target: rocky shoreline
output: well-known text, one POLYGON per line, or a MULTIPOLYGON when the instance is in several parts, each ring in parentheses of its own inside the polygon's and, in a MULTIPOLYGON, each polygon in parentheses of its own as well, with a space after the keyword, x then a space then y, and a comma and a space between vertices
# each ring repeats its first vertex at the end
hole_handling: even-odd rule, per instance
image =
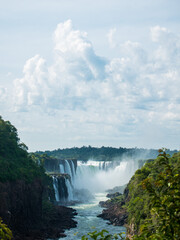
POLYGON ((99 203, 102 208, 106 208, 104 209, 103 209, 102 213, 97 216, 100 217, 104 219, 105 220, 107 220, 112 224, 116 226, 123 226, 127 223, 127 219, 128 215, 126 210, 124 207, 123 209, 124 201, 118 202, 111 200, 114 198, 122 195, 123 194, 116 192, 118 193, 111 194, 107 194, 107 198, 108 196, 110 199, 106 201, 102 201, 99 203))

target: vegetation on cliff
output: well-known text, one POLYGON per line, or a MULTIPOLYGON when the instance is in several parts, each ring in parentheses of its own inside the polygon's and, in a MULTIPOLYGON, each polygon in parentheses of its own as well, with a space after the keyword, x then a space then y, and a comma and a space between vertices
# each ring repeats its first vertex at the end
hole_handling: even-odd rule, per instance
POLYGON ((148 163, 141 169, 136 171, 135 175, 131 180, 128 186, 129 191, 127 205, 129 216, 128 218, 129 224, 134 226, 134 230, 142 239, 151 238, 153 237, 159 239, 180 239, 180 187, 180 153, 175 153, 172 157, 162 150, 160 150, 160 154, 155 161, 148 163))
POLYGON ((9 121, 4 121, 0 116, 0 204, 0 216, 7 225, 5 225, 0 220, 0 238, 3 239, 11 239, 11 232, 8 227, 12 230, 14 239, 27 239, 29 236, 43 239, 50 237, 54 238, 62 236, 64 229, 76 226, 76 222, 71 219, 75 214, 74 210, 63 207, 54 206, 52 202, 54 199, 54 193, 52 181, 52 178, 46 174, 43 165, 43 163, 27 152, 27 148, 25 144, 20 142, 18 135, 17 130, 9 121), (1 237, 3 233, 4 238, 1 237))
POLYGON ((25 144, 20 142, 20 140, 18 136, 17 129, 8 121, 4 121, 0 115, 0 182, 13 181, 18 179, 22 179, 26 181, 31 181, 36 178, 38 177, 46 181, 48 177, 46 176, 43 168, 41 164, 39 166, 28 154, 27 149, 28 149, 26 145, 25 144))
MULTIPOLYGON (((153 161, 147 162, 141 169, 137 170, 133 177, 132 177, 125 190, 123 195, 117 196, 108 201, 108 203, 111 207, 116 205, 120 210, 125 209, 128 214, 127 224, 128 224, 127 236, 130 236, 134 239, 172 240, 180 239, 180 187, 180 151, 170 156, 163 150, 159 150, 159 156, 153 161)), ((120 211, 121 214, 124 211, 120 211)))

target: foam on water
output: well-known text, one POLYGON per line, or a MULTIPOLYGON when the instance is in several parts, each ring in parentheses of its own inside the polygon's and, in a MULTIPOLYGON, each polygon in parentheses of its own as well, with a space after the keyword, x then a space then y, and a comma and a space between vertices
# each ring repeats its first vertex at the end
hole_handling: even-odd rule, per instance
POLYGON ((78 165, 76 175, 73 183, 75 188, 82 189, 80 188, 85 188, 94 193, 105 191, 107 189, 126 184, 134 173, 137 168, 136 163, 135 165, 134 161, 128 160, 130 161, 115 162, 115 163, 113 167, 112 162, 106 162, 102 168, 102 162, 97 161, 89 161, 86 163, 78 162, 78 165))
POLYGON ((87 234, 89 232, 96 231, 94 230, 100 231, 103 229, 107 230, 112 234, 123 232, 127 232, 126 231, 125 227, 115 226, 106 224, 109 222, 97 217, 97 215, 101 213, 102 209, 99 205, 99 201, 104 201, 108 198, 104 197, 107 195, 104 193, 98 193, 96 194, 95 195, 95 199, 90 202, 91 203, 85 204, 79 204, 71 207, 75 208, 78 214, 75 218, 75 219, 78 223, 77 228, 73 228, 69 230, 66 230, 65 233, 68 236, 63 239, 70 240, 80 240, 82 236, 87 234))

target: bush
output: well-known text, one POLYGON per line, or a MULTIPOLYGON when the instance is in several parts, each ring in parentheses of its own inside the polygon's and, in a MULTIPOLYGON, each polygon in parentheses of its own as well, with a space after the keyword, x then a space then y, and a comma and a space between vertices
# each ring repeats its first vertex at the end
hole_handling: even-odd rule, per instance
POLYGON ((99 232, 95 231, 94 232, 90 232, 86 235, 82 236, 81 240, 87 240, 91 239, 98 240, 114 240, 116 239, 125 240, 125 236, 124 238, 123 235, 125 233, 113 234, 115 235, 109 234, 110 233, 106 230, 104 229, 99 232))

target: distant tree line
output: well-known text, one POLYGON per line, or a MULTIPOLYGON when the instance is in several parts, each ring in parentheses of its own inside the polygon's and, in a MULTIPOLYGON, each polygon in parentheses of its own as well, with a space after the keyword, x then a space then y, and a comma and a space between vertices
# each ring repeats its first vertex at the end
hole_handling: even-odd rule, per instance
MULTIPOLYGON (((127 157, 131 157, 141 159, 145 159, 154 158, 157 156, 158 150, 154 149, 134 148, 125 148, 121 147, 117 148, 113 147, 105 147, 103 146, 99 148, 97 147, 88 146, 85 146, 81 147, 77 147, 61 149, 60 148, 56 150, 50 151, 39 151, 35 153, 41 154, 45 154, 56 158, 65 159, 70 159, 75 158, 77 159, 86 161, 90 159, 108 161, 115 160, 118 158, 127 157)), ((173 153, 177 152, 176 150, 170 151, 172 150, 166 150, 167 153, 172 155, 173 153)))

